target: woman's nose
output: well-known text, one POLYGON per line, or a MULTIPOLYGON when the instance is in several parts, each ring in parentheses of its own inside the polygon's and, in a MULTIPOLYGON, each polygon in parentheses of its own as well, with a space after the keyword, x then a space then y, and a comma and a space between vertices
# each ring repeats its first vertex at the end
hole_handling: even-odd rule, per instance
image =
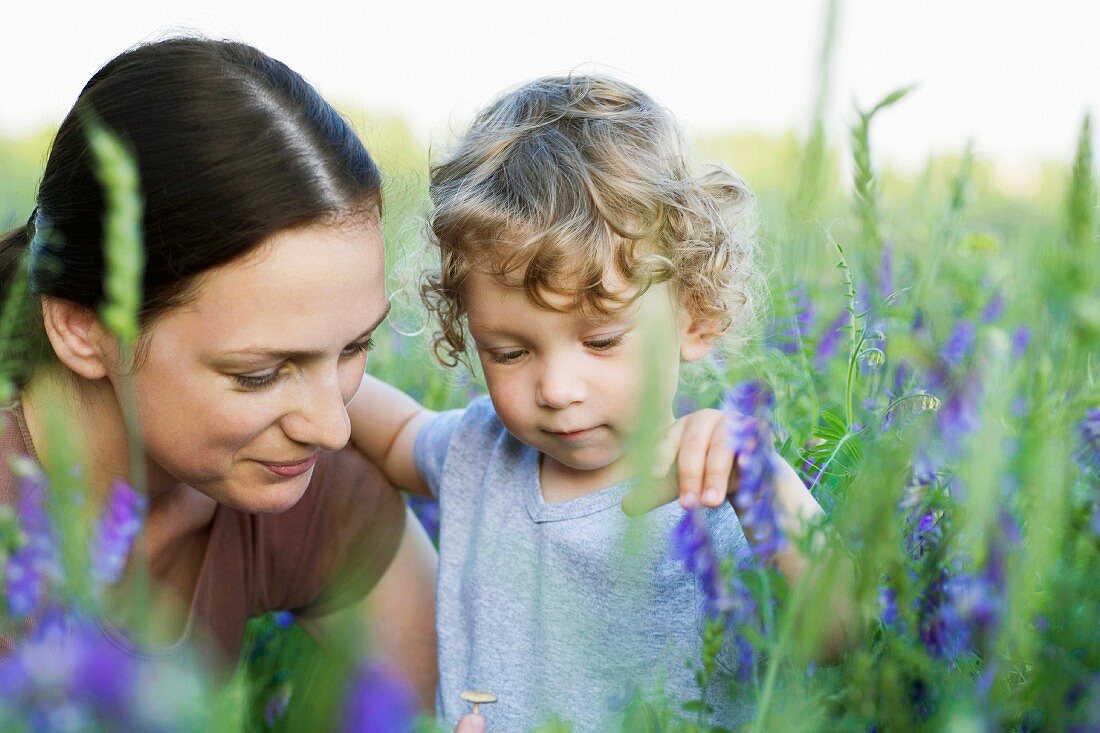
POLYGON ((284 430, 289 438, 301 444, 316 446, 324 450, 335 451, 344 447, 350 439, 351 427, 339 373, 334 369, 332 373, 304 382, 298 396, 299 403, 284 418, 284 430))
POLYGON ((555 409, 562 409, 576 403, 583 402, 587 396, 587 387, 583 378, 567 364, 558 361, 548 363, 542 372, 536 388, 536 399, 539 405, 555 409))

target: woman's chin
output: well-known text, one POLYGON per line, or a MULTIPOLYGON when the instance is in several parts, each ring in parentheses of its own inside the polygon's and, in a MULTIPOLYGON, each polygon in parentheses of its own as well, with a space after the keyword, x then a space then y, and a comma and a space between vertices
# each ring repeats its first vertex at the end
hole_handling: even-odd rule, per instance
POLYGON ((232 486, 224 496, 212 497, 220 502, 240 511, 253 514, 277 514, 287 511, 298 503, 308 487, 312 475, 312 471, 290 479, 284 479, 274 483, 264 483, 232 486))

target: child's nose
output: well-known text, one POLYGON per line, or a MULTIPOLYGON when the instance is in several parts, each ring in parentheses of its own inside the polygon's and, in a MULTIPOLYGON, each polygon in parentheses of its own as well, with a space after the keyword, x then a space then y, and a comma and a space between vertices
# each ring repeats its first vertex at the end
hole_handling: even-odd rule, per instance
POLYGON ((583 379, 566 368, 558 366, 551 366, 543 371, 536 389, 536 398, 539 405, 556 409, 562 409, 570 405, 584 401, 587 395, 587 388, 583 379))

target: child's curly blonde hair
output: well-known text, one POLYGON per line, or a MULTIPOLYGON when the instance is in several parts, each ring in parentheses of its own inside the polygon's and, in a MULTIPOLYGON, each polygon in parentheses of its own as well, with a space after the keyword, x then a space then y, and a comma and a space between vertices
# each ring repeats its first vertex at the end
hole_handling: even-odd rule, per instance
POLYGON ((725 166, 713 166, 700 176, 689 171, 682 136, 671 114, 634 86, 605 76, 574 74, 540 78, 505 94, 480 113, 453 149, 431 168, 431 237, 439 248, 440 268, 428 273, 421 290, 426 305, 440 320, 433 347, 438 360, 450 367, 465 359, 466 347, 464 280, 473 269, 521 286, 538 305, 551 308, 544 296, 546 292, 572 297, 574 305, 596 319, 609 316, 659 282, 673 282, 682 304, 693 318, 712 322, 715 336, 743 337, 755 321, 756 294, 762 281, 756 261, 751 212, 754 198, 740 178, 725 166), (634 287, 609 289, 608 273, 634 287))

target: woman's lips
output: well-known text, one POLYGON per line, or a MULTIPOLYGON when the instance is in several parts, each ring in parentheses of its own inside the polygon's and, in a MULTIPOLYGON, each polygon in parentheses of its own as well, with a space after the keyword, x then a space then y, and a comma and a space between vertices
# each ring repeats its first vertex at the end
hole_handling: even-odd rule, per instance
POLYGON ((292 478, 303 474, 310 470, 315 464, 317 460, 317 453, 304 460, 295 462, 269 462, 261 461, 260 463, 272 473, 281 478, 292 478))

